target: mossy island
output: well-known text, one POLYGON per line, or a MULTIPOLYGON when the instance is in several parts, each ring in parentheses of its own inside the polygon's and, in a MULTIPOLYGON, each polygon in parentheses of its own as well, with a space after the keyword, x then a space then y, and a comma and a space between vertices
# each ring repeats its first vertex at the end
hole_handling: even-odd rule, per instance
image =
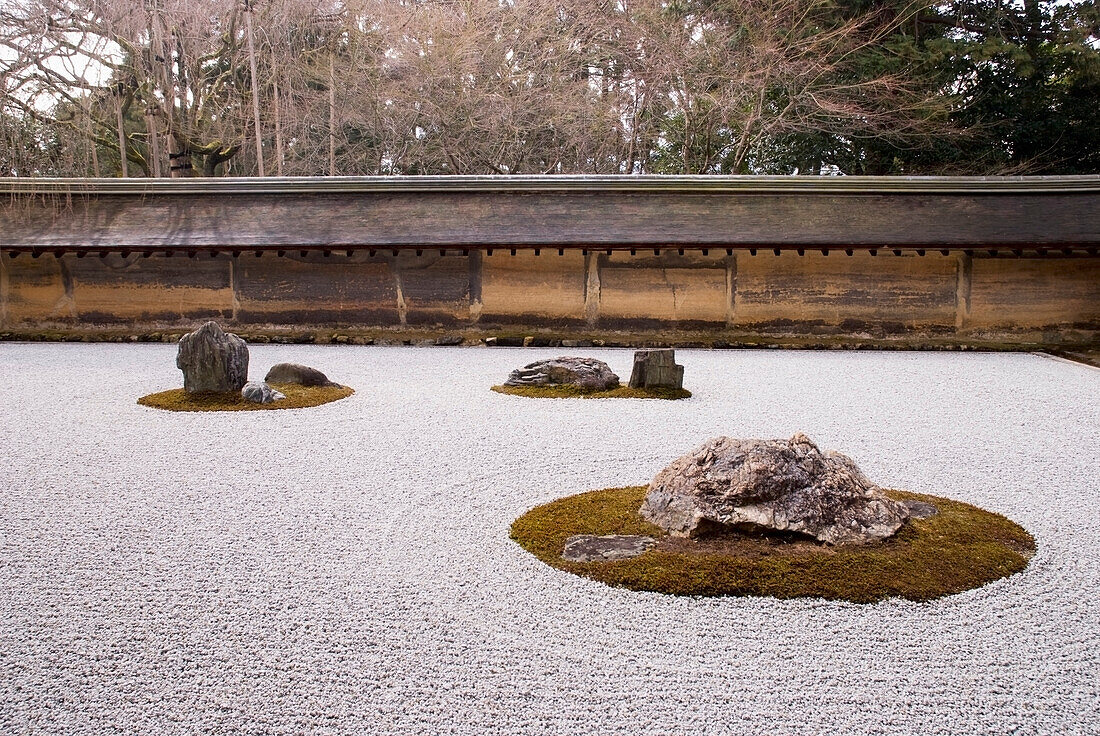
POLYGON ((690 398, 693 394, 686 389, 666 388, 634 388, 627 386, 619 386, 609 389, 587 389, 582 387, 560 384, 543 386, 519 386, 499 385, 490 387, 492 391, 503 394, 533 398, 549 398, 564 399, 573 398, 606 399, 624 398, 629 399, 659 399, 674 400, 690 398))
POLYGON ((607 398, 660 399, 672 400, 690 398, 691 392, 683 388, 683 366, 675 364, 674 351, 670 349, 646 349, 635 351, 633 371, 628 386, 621 386, 619 378, 604 361, 591 358, 565 356, 554 359, 537 361, 512 371, 504 384, 490 387, 494 392, 531 398, 584 398, 603 399, 607 398))
POLYGON ((267 403, 258 403, 247 400, 238 392, 188 392, 180 387, 143 396, 137 400, 138 404, 163 410, 189 412, 206 411, 258 411, 305 408, 318 406, 354 395, 354 389, 344 386, 307 386, 283 383, 271 383, 270 387, 285 395, 284 399, 267 403))
POLYGON ((288 409, 314 407, 344 398, 354 393, 353 389, 331 382, 323 372, 311 367, 295 363, 280 363, 271 367, 262 382, 248 382, 249 353, 245 341, 238 336, 224 331, 216 322, 211 321, 180 338, 175 365, 183 372, 184 387, 150 394, 137 399, 140 405, 171 411, 243 411, 288 409))
POLYGON ((562 498, 532 509, 512 523, 511 538, 546 564, 569 573, 632 590, 691 596, 763 596, 781 599, 806 598, 872 603, 894 597, 924 602, 976 588, 1024 570, 1036 549, 1035 540, 1025 529, 1001 515, 949 498, 879 488, 869 483, 851 460, 837 453, 822 453, 801 434, 788 441, 745 441, 719 437, 667 467, 649 485, 602 489, 562 498), (783 493, 770 495, 760 480, 760 446, 765 450, 787 452, 794 460, 774 480, 783 493), (830 467, 818 489, 791 483, 792 478, 815 464, 830 467), (833 494, 839 477, 853 482, 851 495, 821 502, 813 493, 833 494), (693 481, 702 489, 695 498, 684 494, 693 481))

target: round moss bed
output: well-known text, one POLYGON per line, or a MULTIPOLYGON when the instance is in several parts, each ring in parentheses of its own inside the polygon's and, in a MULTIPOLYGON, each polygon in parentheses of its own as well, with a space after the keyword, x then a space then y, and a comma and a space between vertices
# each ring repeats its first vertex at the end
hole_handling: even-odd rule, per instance
POLYGON ((614 389, 604 390, 593 390, 570 385, 536 386, 513 386, 497 385, 490 388, 497 393, 535 398, 632 398, 678 400, 691 397, 691 392, 685 389, 653 388, 632 388, 628 386, 620 386, 614 389))
POLYGON ((638 514, 647 491, 647 485, 599 490, 563 498, 532 509, 512 523, 511 537, 547 565, 613 586, 678 595, 723 596, 767 596, 781 599, 811 597, 866 603, 897 597, 921 602, 972 589, 1023 570, 1035 551, 1035 541, 1026 530, 1003 516, 950 499, 898 491, 886 491, 894 500, 915 499, 934 504, 939 513, 925 520, 912 520, 890 539, 861 546, 830 547, 800 535, 777 536, 730 531, 696 540, 671 537, 638 514), (560 557, 567 538, 578 535, 645 535, 658 539, 656 547, 632 559, 594 562, 570 562, 560 557))
POLYGON ((313 407, 339 400, 353 394, 355 390, 344 386, 329 386, 313 387, 296 384, 273 384, 272 387, 285 395, 285 399, 268 404, 260 404, 247 401, 238 393, 223 393, 211 392, 189 393, 181 388, 146 395, 136 400, 139 404, 164 410, 192 412, 203 411, 255 411, 289 409, 313 407))

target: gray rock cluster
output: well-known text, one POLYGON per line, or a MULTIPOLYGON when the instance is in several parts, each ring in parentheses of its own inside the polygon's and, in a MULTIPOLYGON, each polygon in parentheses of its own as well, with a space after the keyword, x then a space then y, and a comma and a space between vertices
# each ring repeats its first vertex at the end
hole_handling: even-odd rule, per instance
POLYGON ((630 388, 662 388, 683 389, 684 366, 675 364, 674 349, 642 349, 635 352, 632 372, 629 383, 630 388))
POLYGON ((596 359, 575 357, 561 357, 554 359, 538 361, 511 372, 504 386, 537 386, 570 385, 592 390, 603 390, 616 388, 619 384, 619 378, 605 362, 596 359))
POLYGON ((236 335, 225 332, 214 320, 206 323, 197 330, 183 336, 178 342, 177 366, 184 373, 184 387, 187 392, 235 392, 240 390, 247 381, 249 356, 245 341, 236 335))
POLYGON ((908 507, 889 498, 863 474, 851 459, 837 452, 822 453, 808 437, 800 433, 787 440, 715 438, 666 467, 653 479, 641 511, 642 516, 675 536, 696 536, 718 526, 746 525, 779 531, 804 533, 828 544, 856 544, 883 539, 894 534, 911 516, 908 507))
POLYGON ((290 363, 279 363, 269 370, 264 382, 247 382, 249 356, 246 342, 237 335, 227 333, 213 320, 194 331, 185 335, 178 341, 177 366, 183 371, 185 390, 189 392, 213 392, 226 393, 239 391, 244 399, 256 403, 265 404, 285 399, 285 395, 271 387, 268 382, 297 384, 305 386, 337 386, 323 372, 307 366, 290 363))

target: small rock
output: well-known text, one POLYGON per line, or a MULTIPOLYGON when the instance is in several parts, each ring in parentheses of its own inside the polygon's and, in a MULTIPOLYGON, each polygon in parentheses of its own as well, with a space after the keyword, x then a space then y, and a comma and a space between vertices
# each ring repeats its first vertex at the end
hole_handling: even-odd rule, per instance
POLYGON ((643 349, 635 352, 633 368, 629 384, 633 388, 665 388, 682 389, 684 367, 675 363, 674 349, 643 349))
POLYGON ((512 371, 504 386, 536 386, 571 385, 593 390, 603 390, 615 388, 619 385, 619 378, 604 361, 589 358, 569 357, 561 357, 554 359, 537 361, 522 368, 512 371))
POLYGON ((567 538, 562 555, 563 560, 577 562, 608 561, 629 559, 640 555, 657 545, 657 540, 651 537, 635 535, 575 535, 567 538))
POLYGON ((248 382, 241 388, 241 394, 244 399, 253 403, 266 404, 285 399, 285 395, 280 392, 275 390, 265 382, 248 382))
POLYGON ((296 384, 304 386, 332 386, 336 385, 328 379, 324 373, 314 368, 303 365, 290 363, 280 363, 273 366, 267 373, 264 380, 268 383, 281 383, 296 384))
POLYGON ((336 334, 331 337, 331 342, 337 344, 349 344, 349 336, 340 334, 336 334))
POLYGON ((453 346, 462 345, 464 341, 463 335, 453 334, 447 334, 436 338, 433 344, 440 346, 453 346))
POLYGON ((176 364, 184 373, 184 387, 187 392, 235 392, 240 390, 247 380, 249 356, 245 341, 236 335, 224 332, 216 322, 209 321, 197 330, 182 337, 179 342, 176 364))
POLYGON ((908 509, 910 519, 921 520, 930 518, 938 514, 937 507, 929 503, 913 499, 899 501, 908 509))

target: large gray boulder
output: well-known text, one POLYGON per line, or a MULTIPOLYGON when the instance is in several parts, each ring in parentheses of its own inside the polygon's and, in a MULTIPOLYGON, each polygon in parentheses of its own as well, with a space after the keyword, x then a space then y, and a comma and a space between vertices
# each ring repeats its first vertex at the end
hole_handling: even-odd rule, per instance
POLYGON ((280 363, 273 366, 268 372, 264 380, 268 383, 282 383, 296 384, 304 386, 333 386, 337 385, 330 381, 324 373, 317 369, 303 365, 291 363, 280 363))
POLYGON ((504 386, 537 386, 570 385, 592 390, 603 390, 616 388, 619 384, 619 378, 605 362, 596 359, 575 357, 558 357, 560 358, 539 361, 529 364, 523 368, 512 371, 504 386))
POLYGON ((238 392, 246 382, 249 359, 246 342, 236 335, 224 332, 216 322, 210 321, 195 331, 185 335, 179 340, 176 364, 184 373, 184 387, 187 392, 238 392))
POLYGON ((629 383, 630 388, 660 388, 683 389, 684 366, 675 364, 674 349, 642 349, 635 352, 631 377, 629 383))
POLYGON ((911 516, 906 506, 889 498, 863 474, 850 458, 835 452, 822 453, 810 439, 799 432, 789 440, 738 439, 722 437, 711 439, 693 452, 674 461, 653 479, 641 511, 642 516, 675 536, 697 536, 722 525, 757 527, 779 531, 804 533, 829 544, 859 544, 892 536, 911 516))

